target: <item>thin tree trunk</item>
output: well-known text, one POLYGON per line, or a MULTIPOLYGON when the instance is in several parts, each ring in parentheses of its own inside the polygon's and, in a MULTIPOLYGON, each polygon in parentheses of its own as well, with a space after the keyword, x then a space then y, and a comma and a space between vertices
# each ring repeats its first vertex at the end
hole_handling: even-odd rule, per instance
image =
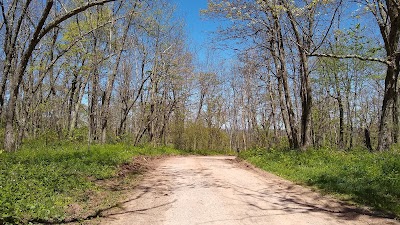
POLYGON ((292 137, 292 132, 291 127, 289 123, 287 109, 284 99, 284 97, 282 85, 282 78, 280 77, 278 77, 278 87, 279 99, 281 111, 281 115, 285 126, 285 130, 288 138, 289 144, 291 148, 294 148, 294 145, 292 137))
POLYGON ((372 152, 373 150, 370 137, 370 133, 368 129, 366 127, 364 130, 365 142, 366 146, 368 149, 368 150, 372 152))
POLYGON ((336 72, 334 73, 335 79, 336 97, 337 103, 338 101, 339 115, 339 136, 338 145, 340 149, 343 149, 344 147, 344 108, 342 98, 342 94, 341 94, 338 74, 336 72))
POLYGON ((77 98, 75 102, 74 103, 74 109, 72 109, 70 126, 69 129, 69 136, 72 136, 74 131, 77 126, 79 114, 79 108, 81 107, 81 103, 85 92, 86 86, 88 84, 89 76, 87 76, 87 78, 83 81, 81 81, 80 85, 77 91, 77 98))
MULTIPOLYGON (((269 98, 271 109, 271 121, 273 125, 273 129, 274 135, 273 139, 274 145, 277 141, 278 136, 277 131, 276 116, 275 114, 276 110, 275 101, 273 93, 271 77, 269 77, 268 80, 268 86, 269 98)), ((269 127, 268 127, 265 129, 269 129, 269 127)))
MULTIPOLYGON (((106 143, 108 121, 109 119, 109 111, 111 96, 114 85, 115 79, 118 72, 118 70, 120 63, 128 32, 131 25, 131 22, 133 18, 132 14, 134 13, 132 11, 128 18, 128 22, 125 28, 120 47, 118 50, 118 54, 113 71, 112 72, 108 78, 106 90, 105 90, 103 98, 104 100, 102 106, 103 104, 102 114, 101 119, 102 117, 101 134, 101 143, 106 143)), ((110 36, 110 46, 112 41, 110 36)), ((135 2, 134 8, 136 8, 136 4, 135 2)), ((111 31, 110 29, 110 33, 111 35, 111 31)))

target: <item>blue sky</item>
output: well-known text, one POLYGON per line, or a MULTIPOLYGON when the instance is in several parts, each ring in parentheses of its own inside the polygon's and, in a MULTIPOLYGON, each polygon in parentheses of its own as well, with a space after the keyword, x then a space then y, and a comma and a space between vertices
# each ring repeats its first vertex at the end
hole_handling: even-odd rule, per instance
MULTIPOLYGON (((186 33, 188 37, 188 42, 192 51, 197 55, 200 62, 204 63, 208 49, 208 46, 211 40, 212 32, 217 30, 218 27, 222 22, 217 20, 212 20, 203 18, 200 14, 200 10, 207 8, 207 0, 171 0, 176 6, 176 12, 177 16, 184 19, 186 26, 186 33)), ((226 55, 226 52, 220 54, 227 56, 226 55)))
POLYGON ((200 10, 207 8, 207 0, 173 0, 177 7, 176 11, 178 16, 183 17, 186 23, 186 27, 187 35, 197 44, 201 44, 206 42, 207 38, 207 33, 216 29, 216 25, 213 21, 201 19, 200 10))

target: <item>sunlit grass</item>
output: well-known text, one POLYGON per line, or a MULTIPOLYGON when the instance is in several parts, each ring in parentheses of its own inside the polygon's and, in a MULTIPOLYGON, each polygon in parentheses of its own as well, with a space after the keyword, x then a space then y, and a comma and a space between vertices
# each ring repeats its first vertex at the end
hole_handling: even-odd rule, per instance
POLYGON ((110 145, 94 145, 89 148, 85 145, 66 143, 60 143, 45 146, 39 143, 31 143, 15 153, 0 153, 0 224, 15 224, 38 220, 61 221, 66 217, 65 211, 67 206, 80 200, 85 192, 91 191, 95 192, 99 187, 95 185, 94 180, 106 179, 115 176, 119 165, 130 162, 134 156, 143 155, 169 155, 184 154, 185 152, 167 147, 151 148, 153 147, 133 147, 122 144, 110 145))
POLYGON ((255 150, 243 152, 241 156, 251 163, 261 168, 296 182, 314 186, 327 193, 339 194, 354 202, 364 204, 385 212, 393 214, 400 218, 400 155, 399 151, 393 150, 387 152, 377 153, 371 153, 367 151, 360 150, 347 152, 324 149, 317 149, 304 152, 272 150, 268 151, 262 150, 255 150))

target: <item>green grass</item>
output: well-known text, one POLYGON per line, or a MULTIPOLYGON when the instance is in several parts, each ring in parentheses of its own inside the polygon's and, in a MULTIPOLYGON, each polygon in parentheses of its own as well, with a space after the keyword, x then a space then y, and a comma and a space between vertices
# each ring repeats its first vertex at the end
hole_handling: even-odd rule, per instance
POLYGON ((0 152, 0 224, 12 224, 27 223, 30 221, 61 221, 65 219, 67 206, 77 202, 84 201, 83 196, 87 193, 99 191, 99 186, 95 184, 95 180, 101 180, 111 178, 116 175, 119 165, 130 162, 134 156, 143 155, 149 155, 184 154, 186 153, 172 148, 164 147, 157 148, 145 147, 130 147, 122 144, 110 145, 98 145, 92 146, 89 151, 87 146, 79 145, 73 145, 69 143, 57 143, 59 144, 42 146, 39 144, 31 144, 16 153, 8 153, 0 152))
POLYGON ((334 194, 338 194, 343 198, 358 203, 372 207, 375 209, 400 217, 400 152, 395 150, 389 152, 375 153, 360 150, 347 152, 322 149, 317 150, 310 150, 305 152, 272 150, 268 151, 262 150, 254 150, 243 152, 240 156, 256 166, 293 181, 304 184, 316 187, 324 192, 334 194))

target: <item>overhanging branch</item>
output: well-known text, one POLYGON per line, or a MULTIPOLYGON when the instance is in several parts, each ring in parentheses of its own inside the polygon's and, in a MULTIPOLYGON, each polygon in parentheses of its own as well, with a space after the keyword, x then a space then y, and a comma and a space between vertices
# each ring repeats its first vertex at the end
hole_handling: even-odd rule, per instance
POLYGON ((327 58, 346 59, 358 59, 362 61, 370 61, 382 63, 389 66, 393 64, 392 61, 385 59, 369 57, 366 57, 358 55, 351 54, 347 55, 326 54, 322 53, 313 53, 311 54, 307 54, 308 57, 323 57, 327 58))
POLYGON ((57 17, 45 27, 43 29, 40 33, 39 38, 40 39, 45 35, 51 30, 59 24, 73 16, 79 13, 84 11, 89 8, 94 7, 92 6, 102 5, 109 2, 116 1, 114 0, 97 0, 99 1, 89 2, 84 5, 78 7, 58 17, 57 17))

